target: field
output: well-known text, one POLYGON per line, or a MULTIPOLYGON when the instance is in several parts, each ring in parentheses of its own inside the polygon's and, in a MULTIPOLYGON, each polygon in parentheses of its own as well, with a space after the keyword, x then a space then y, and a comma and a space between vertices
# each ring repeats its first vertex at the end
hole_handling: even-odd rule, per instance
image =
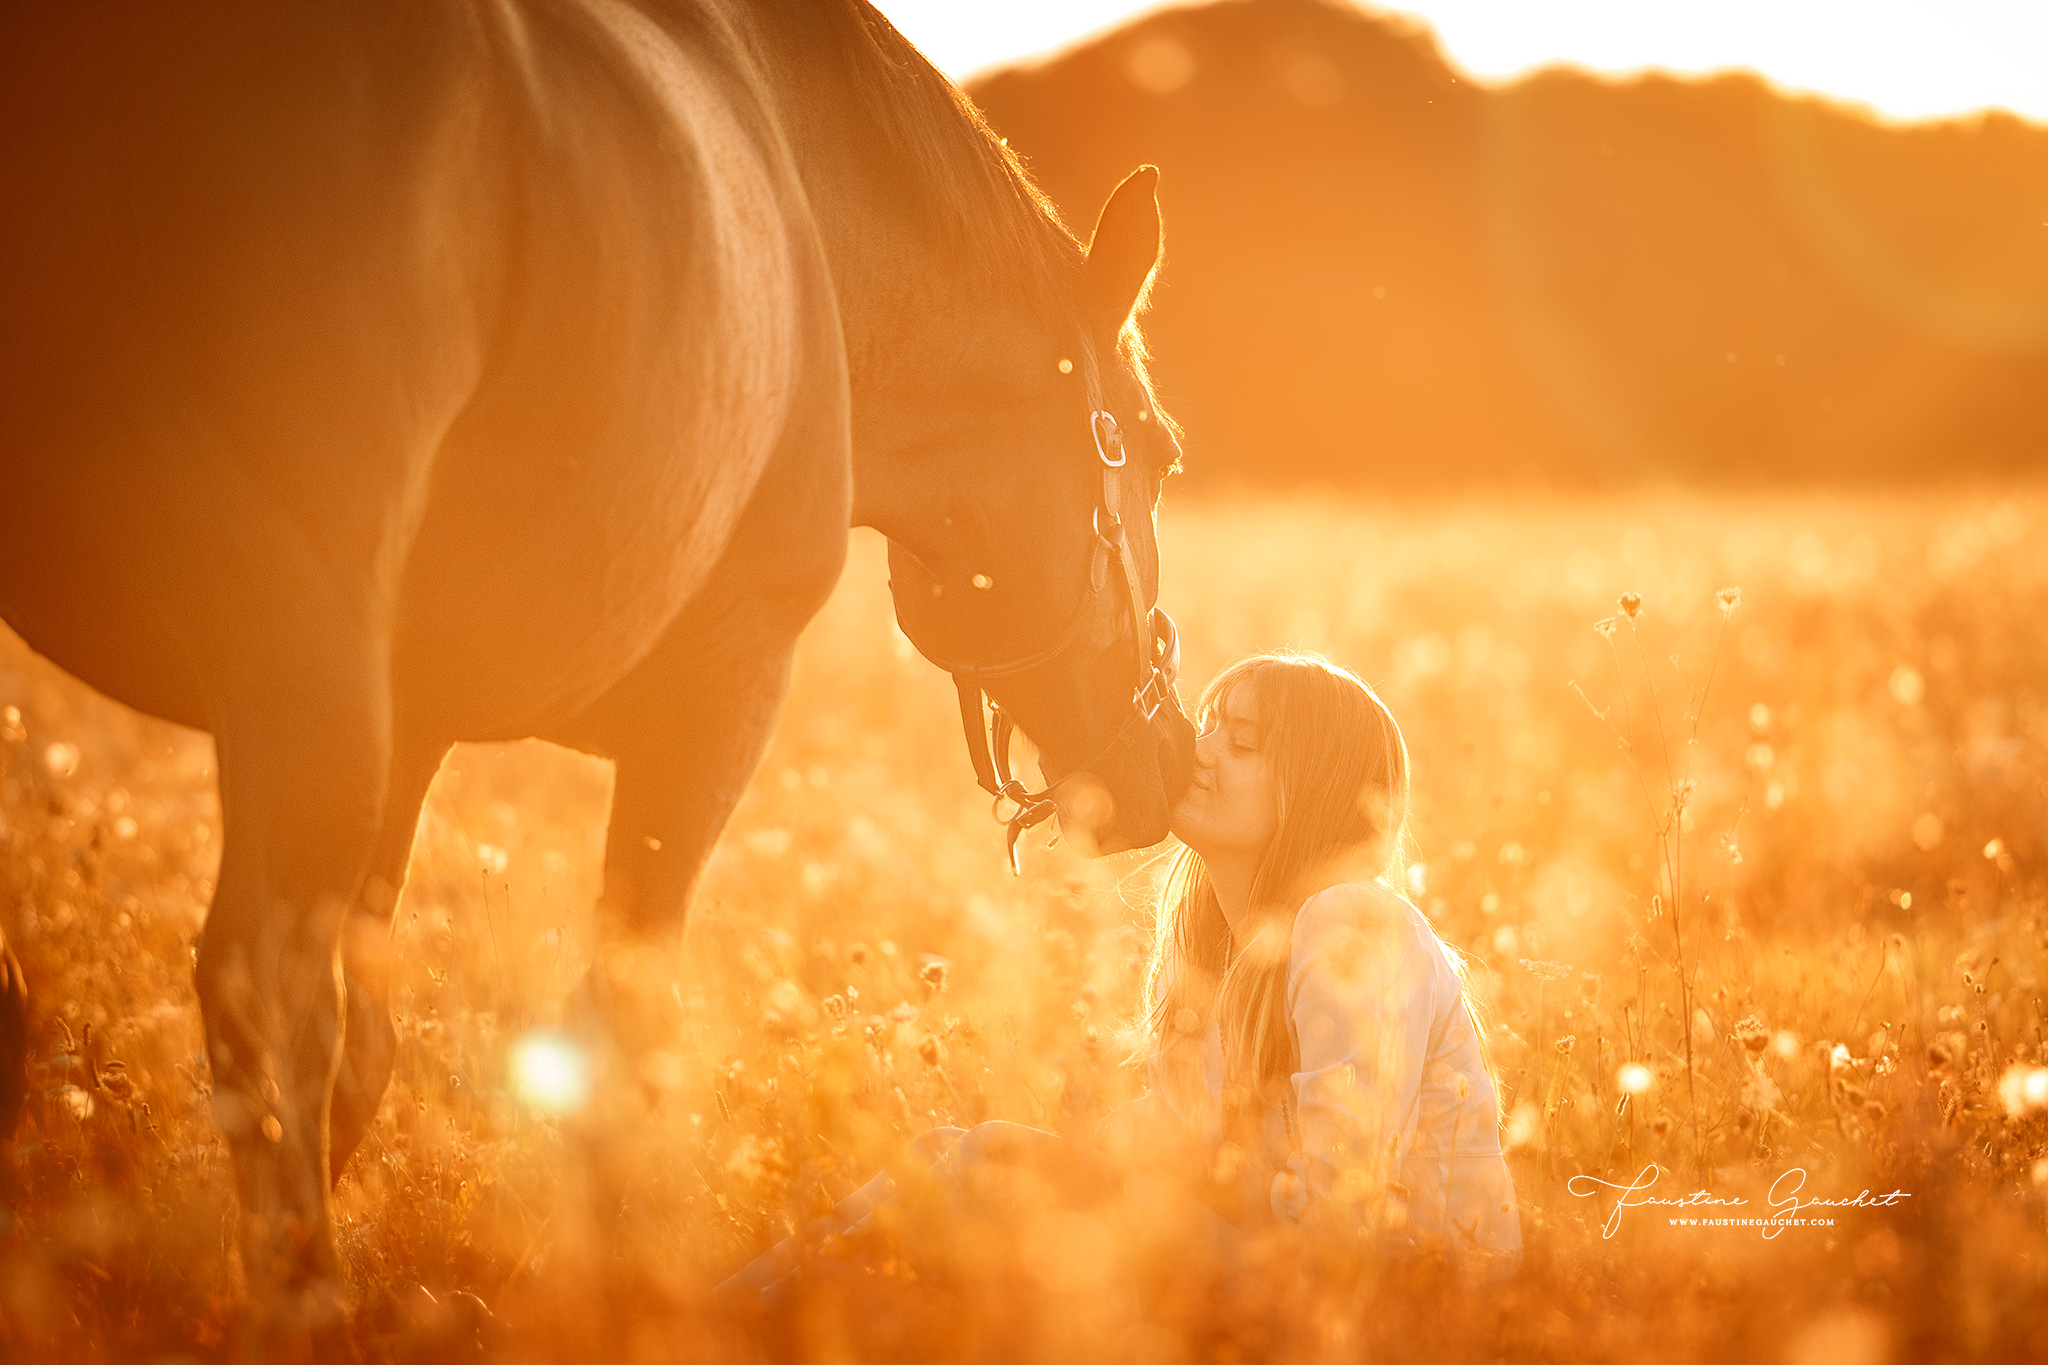
MULTIPOLYGON (((1231 1270, 1180 1241, 1139 1189, 1079 1211, 1053 1201, 999 1225, 951 1219, 917 1183, 883 1240, 765 1316, 720 1307, 708 1288, 940 1125, 1001 1117, 1077 1134, 1140 1088, 1124 1059, 1159 857, 1083 861, 1035 832, 1013 879, 963 753, 949 684, 891 626, 879 542, 861 533, 844 583, 808 634, 774 747, 714 857, 679 964, 620 956, 609 970, 639 982, 658 1046, 598 1077, 588 1107, 556 1114, 513 1083, 514 1044, 547 1028, 592 961, 609 769, 540 744, 458 748, 433 789, 398 916, 400 1067, 375 1131, 337 1192, 360 1351, 370 1359, 870 1359, 1143 1360, 1353 1359, 1786 1360, 1798 1365, 2048 1357, 2048 1055, 2041 1000, 2048 815, 2048 491, 2025 489, 1362 503, 1310 498, 1167 504, 1163 596, 1184 634, 1184 695, 1238 652, 1286 644, 1325 650, 1375 683, 1404 727, 1418 776, 1404 890, 1472 961, 1473 993, 1489 1017, 1528 1258, 1497 1296, 1476 1298, 1433 1270, 1269 1234, 1231 1270), (1809 1209, 1830 1226, 1683 1226, 1571 1178, 1627 1183, 1654 1161, 1661 1195, 1705 1189, 1769 1215, 1773 1182, 1803 1169, 1802 1198, 1901 1194, 1885 1207, 1809 1209)), ((190 959, 221 848, 210 741, 108 705, 0 635, 0 919, 34 993, 32 1083, 0 1226, 0 1353, 17 1359, 204 1359, 228 1349, 236 1331, 231 1172, 210 1120, 190 959)))

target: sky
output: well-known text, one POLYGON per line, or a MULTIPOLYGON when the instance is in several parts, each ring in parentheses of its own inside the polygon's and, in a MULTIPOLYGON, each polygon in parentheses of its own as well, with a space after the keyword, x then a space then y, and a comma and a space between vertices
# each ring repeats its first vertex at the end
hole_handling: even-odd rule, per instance
MULTIPOLYGON (((1649 69, 1691 74, 1738 68, 1757 70, 1780 85, 1867 106, 1881 116, 1904 120, 1944 117, 1995 106, 2048 122, 2048 0, 1547 0, 1408 0, 1376 8, 1412 16, 1431 26, 1451 60, 1481 79, 1505 79, 1548 65, 1567 63, 1615 75, 1649 69)), ((995 65, 1042 56, 1158 6, 1129 0, 875 0, 881 11, 956 80, 995 65)))

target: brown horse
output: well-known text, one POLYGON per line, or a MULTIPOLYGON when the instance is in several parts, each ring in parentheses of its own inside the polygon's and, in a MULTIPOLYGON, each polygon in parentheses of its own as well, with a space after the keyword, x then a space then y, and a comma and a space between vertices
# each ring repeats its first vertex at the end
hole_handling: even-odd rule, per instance
POLYGON ((215 735, 227 836, 197 969, 219 1120, 235 1155, 252 1287, 317 1316, 340 1307, 328 1188, 366 1130, 393 1066, 383 958, 422 799, 452 741, 540 736, 614 760, 616 784, 605 876, 607 921, 646 938, 673 938, 707 854, 759 758, 785 687, 792 644, 841 571, 849 522, 886 532, 903 626, 1034 735, 1069 801, 1061 819, 1103 851, 1157 841, 1193 742, 1178 706, 1133 707, 1133 673, 1151 659, 1157 562, 1150 513, 1178 446, 1150 394, 1132 314, 1156 261, 1160 232, 1149 170, 1117 190, 1084 253, 972 107, 862 0, 325 0, 165 5, 137 2, 0 8, 0 613, 38 651, 113 698, 215 735))

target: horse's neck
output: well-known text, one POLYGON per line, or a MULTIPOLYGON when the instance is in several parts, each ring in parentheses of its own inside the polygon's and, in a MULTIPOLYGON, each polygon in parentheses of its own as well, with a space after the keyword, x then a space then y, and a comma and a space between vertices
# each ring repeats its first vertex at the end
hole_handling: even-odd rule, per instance
MULTIPOLYGON (((786 25, 776 57, 784 69, 782 118, 833 278, 850 372, 856 460, 880 460, 932 430, 931 395, 948 392, 947 375, 962 372, 1005 344, 999 331, 1029 328, 1012 298, 1005 298, 944 220, 945 189, 922 183, 932 168, 916 165, 870 114, 859 92, 860 78, 850 64, 866 58, 845 40, 844 19, 828 13, 840 0, 812 0, 791 7, 807 19, 786 25)), ((981 371, 974 387, 986 389, 989 375, 981 371)))

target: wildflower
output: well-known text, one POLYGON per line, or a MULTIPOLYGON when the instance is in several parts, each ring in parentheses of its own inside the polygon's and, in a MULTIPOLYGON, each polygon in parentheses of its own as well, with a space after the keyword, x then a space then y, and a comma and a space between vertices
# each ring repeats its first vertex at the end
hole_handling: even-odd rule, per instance
POLYGON ((1599 620, 1594 625, 1595 631, 1604 638, 1612 638, 1618 627, 1618 619, 1611 616, 1599 620))
POLYGON ((1561 1055, 1570 1055, 1575 1048, 1575 1035, 1567 1034, 1557 1039, 1554 1044, 1555 1050, 1561 1055))
POLYGON ((1619 607, 1623 615, 1632 620, 1638 617, 1642 606, 1642 600, 1639 594, 1631 593, 1623 593, 1618 600, 1619 607))
POLYGON ((1730 615, 1739 605, 1741 598, 1741 589, 1735 585, 1718 590, 1716 598, 1725 616, 1730 615))
POLYGON ((1736 1037, 1745 1049, 1752 1054, 1760 1054, 1771 1044, 1771 1033, 1758 1017, 1752 1014, 1736 1025, 1736 1037))
POLYGON ((918 1056, 929 1066, 937 1067, 942 1054, 942 1047, 936 1035, 927 1034, 917 1045, 918 1056))
POLYGON ((929 992, 938 993, 945 989, 951 964, 946 958, 935 956, 927 956, 919 970, 919 979, 929 992))

